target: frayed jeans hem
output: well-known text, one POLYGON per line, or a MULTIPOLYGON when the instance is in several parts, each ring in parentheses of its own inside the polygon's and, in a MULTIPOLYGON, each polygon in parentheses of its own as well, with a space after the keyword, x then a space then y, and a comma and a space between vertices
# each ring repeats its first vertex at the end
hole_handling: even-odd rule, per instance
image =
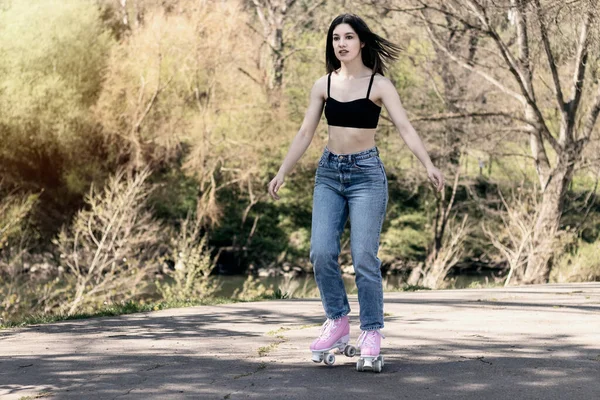
POLYGON ((341 313, 334 317, 331 317, 327 316, 328 319, 335 320, 339 319, 349 314, 351 310, 349 308, 348 310, 341 313))
POLYGON ((360 327, 361 331, 365 331, 380 330, 384 328, 384 325, 382 325, 380 326, 370 327, 366 328, 360 327))

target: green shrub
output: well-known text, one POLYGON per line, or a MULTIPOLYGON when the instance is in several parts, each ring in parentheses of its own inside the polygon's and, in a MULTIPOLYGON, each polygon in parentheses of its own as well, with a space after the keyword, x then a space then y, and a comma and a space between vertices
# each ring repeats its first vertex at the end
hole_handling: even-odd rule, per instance
POLYGON ((600 280, 600 248, 600 240, 590 243, 579 240, 574 251, 565 253, 559 257, 551 273, 550 282, 583 282, 600 280))

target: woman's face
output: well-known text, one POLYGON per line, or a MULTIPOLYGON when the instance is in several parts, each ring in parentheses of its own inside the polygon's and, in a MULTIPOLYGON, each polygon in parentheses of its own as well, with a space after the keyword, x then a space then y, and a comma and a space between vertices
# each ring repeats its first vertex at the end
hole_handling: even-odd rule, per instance
POLYGON ((349 62, 359 55, 364 43, 361 43, 359 37, 350 25, 345 23, 335 26, 333 33, 333 49, 338 60, 345 62, 349 62))

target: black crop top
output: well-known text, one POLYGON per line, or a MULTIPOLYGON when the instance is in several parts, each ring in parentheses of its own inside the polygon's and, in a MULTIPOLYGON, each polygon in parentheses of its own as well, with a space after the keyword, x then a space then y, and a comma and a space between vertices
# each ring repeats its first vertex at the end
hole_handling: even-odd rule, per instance
POLYGON ((381 109, 382 108, 369 99, 369 96, 375 73, 372 75, 370 81, 366 97, 347 102, 341 102, 336 100, 330 96, 331 72, 328 79, 327 93, 328 97, 326 101, 324 113, 327 120, 328 125, 334 126, 358 128, 373 129, 377 127, 381 109))

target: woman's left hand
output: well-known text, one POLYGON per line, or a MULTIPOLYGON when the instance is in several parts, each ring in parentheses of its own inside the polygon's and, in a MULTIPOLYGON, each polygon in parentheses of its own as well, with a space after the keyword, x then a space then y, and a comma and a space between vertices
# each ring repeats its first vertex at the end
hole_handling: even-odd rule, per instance
POLYGON ((429 179, 432 183, 437 191, 440 192, 443 190, 444 186, 444 178, 442 173, 440 170, 433 166, 432 166, 427 169, 427 172, 429 179))

